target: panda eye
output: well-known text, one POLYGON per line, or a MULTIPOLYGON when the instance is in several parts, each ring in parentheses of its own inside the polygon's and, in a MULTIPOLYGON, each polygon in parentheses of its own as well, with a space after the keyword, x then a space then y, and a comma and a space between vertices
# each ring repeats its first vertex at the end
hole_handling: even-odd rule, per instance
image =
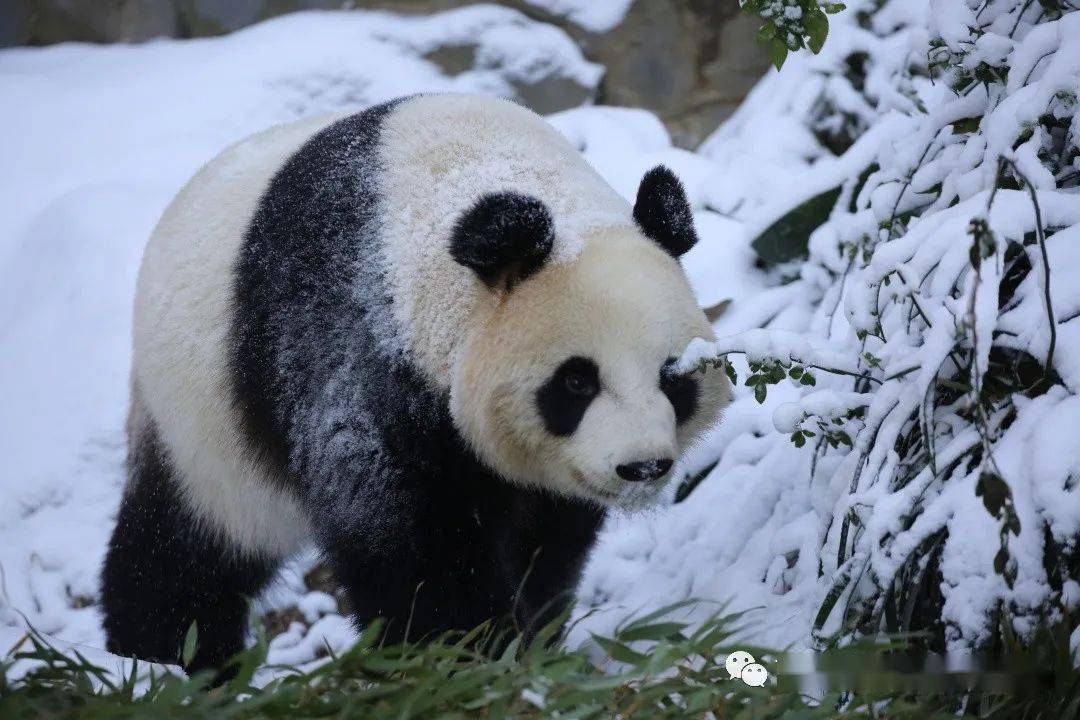
POLYGON ((580 423, 592 401, 600 392, 599 368, 595 362, 587 357, 573 356, 563 362, 537 391, 536 396, 537 409, 548 431, 559 438, 571 435, 580 423))
POLYGON ((572 372, 566 375, 564 379, 564 383, 567 390, 574 395, 589 396, 596 394, 597 389, 592 378, 582 373, 572 372))
POLYGON ((675 358, 669 358, 661 368, 659 380, 660 389, 666 395, 674 410, 677 424, 682 424, 691 418, 697 410, 698 404, 698 382, 692 378, 673 374, 671 369, 675 362, 675 358))

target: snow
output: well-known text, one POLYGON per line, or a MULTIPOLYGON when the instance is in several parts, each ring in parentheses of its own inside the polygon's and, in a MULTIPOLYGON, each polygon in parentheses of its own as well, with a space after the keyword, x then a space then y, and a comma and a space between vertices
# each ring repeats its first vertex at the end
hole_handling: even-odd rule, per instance
MULTIPOLYGON (((1068 547, 1080 535, 1079 454, 1072 429, 1080 418, 1080 322, 1078 155, 1055 165, 1045 158, 1080 133, 1080 12, 1044 19, 1035 5, 998 1, 976 19, 985 32, 972 40, 966 2, 850 0, 848 10, 831 19, 830 36, 820 56, 798 53, 762 80, 739 110, 694 153, 674 148, 662 123, 645 110, 582 106, 548 118, 621 195, 632 201, 642 172, 662 162, 684 180, 701 241, 682 261, 703 307, 731 301, 714 325, 718 341, 695 340, 679 365, 687 373, 723 354, 741 381, 723 419, 680 461, 676 477, 714 468, 684 502, 610 520, 582 578, 572 644, 614 629, 626 616, 690 597, 704 601, 683 611, 691 618, 746 610, 744 638, 781 649, 819 647, 857 618, 880 618, 883 588, 919 580, 912 571, 930 544, 939 543, 946 641, 954 648, 972 647, 991 637, 993 609, 1001 602, 1014 610, 1014 627, 1023 636, 1050 607, 1080 605, 1080 585, 1068 578, 1055 595, 1043 564, 1046 538, 1068 547), (965 333, 980 373, 986 373, 992 344, 1047 358, 1050 338, 1043 288, 1048 284, 1057 324, 1053 366, 1063 383, 991 415, 993 462, 1010 489, 1020 532, 1008 535, 1013 584, 993 570, 1002 520, 989 514, 976 491, 980 465, 969 461, 985 441, 965 417, 967 397, 933 404, 941 374, 956 371, 957 336, 965 333), (796 204, 839 185, 842 199, 827 221, 811 234, 808 260, 776 269, 757 269, 750 240, 796 204), (1005 248, 1030 236, 1037 223, 1028 189, 992 191, 999 155, 1013 163, 1036 189, 1052 273, 1045 277, 1038 244, 1020 246, 1033 267, 999 312, 997 282, 1009 273, 1005 248), (814 366, 814 387, 784 379, 759 404, 745 385, 751 360, 814 366), (1013 67, 1006 80, 954 94, 948 83, 979 59, 1013 67), (971 220, 984 217, 997 243, 975 274, 970 267, 971 220), (928 427, 934 461, 913 467, 899 449, 914 427, 928 427), (870 58, 861 90, 844 79, 845 60, 855 52, 870 58), (947 54, 940 78, 921 72, 937 53, 947 54), (1068 128, 1051 132, 1038 123, 1046 112, 1068 128), (817 433, 800 449, 789 438, 797 429, 817 433), (844 136, 850 141, 834 156, 822 140, 844 136), (956 132, 953 123, 977 117, 978 132, 956 132), (852 442, 830 447, 824 436, 842 431, 852 442), (823 619, 818 613, 833 588, 841 592, 823 619), (861 26, 856 13, 873 7, 861 26)), ((0 455, 0 653, 18 641, 28 623, 64 647, 106 658, 96 607, 97 576, 122 484, 132 291, 142 245, 169 198, 200 165, 234 140, 270 125, 332 110, 357 109, 405 93, 454 90, 513 96, 519 84, 554 75, 595 87, 603 69, 586 61, 564 33, 503 8, 478 6, 424 18, 368 12, 294 14, 222 38, 102 47, 75 45, 0 51, 0 95, 9 100, 0 119, 6 162, 0 180, 0 455), (473 66, 451 77, 424 57, 437 47, 476 45, 473 66)), ((259 605, 264 611, 295 607, 303 618, 270 642, 270 663, 307 663, 348 646, 354 633, 332 596, 306 588, 303 577, 317 561, 310 554, 293 562, 259 605)), ((529 0, 537 7, 595 32, 617 25, 630 3, 529 0)), ((1072 633, 1072 650, 1080 659, 1080 633, 1072 633)))
POLYGON ((619 25, 634 0, 608 0, 602 3, 595 0, 525 0, 528 4, 559 17, 564 17, 583 28, 595 33, 602 33, 610 30, 619 25))
POLYGON ((269 650, 269 663, 300 667, 316 658, 327 656, 328 650, 335 654, 341 654, 351 646, 354 638, 354 633, 351 621, 337 614, 323 616, 312 623, 310 627, 298 622, 291 623, 288 629, 271 640, 269 650))

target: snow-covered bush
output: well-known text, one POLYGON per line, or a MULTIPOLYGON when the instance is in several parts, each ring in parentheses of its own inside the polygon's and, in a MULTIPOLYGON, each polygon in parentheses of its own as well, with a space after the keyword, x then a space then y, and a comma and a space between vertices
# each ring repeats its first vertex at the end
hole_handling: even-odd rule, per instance
POLYGON ((746 356, 738 377, 763 402, 773 386, 795 382, 801 389, 794 402, 779 404, 772 417, 778 437, 757 464, 761 474, 794 466, 769 460, 794 451, 805 456, 799 476, 766 479, 805 504, 785 510, 789 531, 812 536, 767 573, 773 594, 802 593, 814 611, 807 619, 819 645, 862 632, 929 631, 932 646, 958 648, 991 645, 1005 625, 1023 638, 1080 603, 1080 321, 1080 12, 1069 0, 863 0, 833 21, 838 48, 796 70, 815 92, 802 108, 801 123, 828 150, 806 194, 824 210, 815 222, 804 203, 763 232, 786 245, 776 260, 803 255, 772 270, 777 283, 793 285, 814 304, 809 329, 795 334, 771 326, 688 348, 683 369, 712 364, 736 372, 724 357, 746 356))
POLYGON ((828 22, 827 15, 836 13, 845 8, 843 3, 826 0, 740 0, 740 8, 757 16, 762 20, 758 38, 765 43, 771 58, 778 69, 782 67, 789 51, 796 51, 806 47, 816 53, 820 52, 828 33, 828 22))

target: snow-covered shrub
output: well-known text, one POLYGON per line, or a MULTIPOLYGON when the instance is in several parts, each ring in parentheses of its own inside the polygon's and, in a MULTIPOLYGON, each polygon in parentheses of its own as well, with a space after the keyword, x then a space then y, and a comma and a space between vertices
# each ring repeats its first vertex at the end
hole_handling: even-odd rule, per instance
MULTIPOLYGON (((772 386, 794 382, 801 388, 796 401, 778 405, 772 418, 779 437, 758 465, 762 474, 792 465, 768 462, 789 439, 807 457, 801 477, 766 479, 805 501, 802 511, 786 510, 815 551, 811 567, 798 551, 786 553, 768 579, 777 594, 798 590, 809 600, 811 631, 821 645, 862 632, 929 631, 933 647, 970 647, 994 644, 1004 623, 1023 638, 1080 603, 1080 182, 1080 4, 1066 0, 863 0, 833 21, 844 28, 834 53, 800 70, 816 95, 802 107, 801 123, 827 152, 810 197, 831 197, 813 229, 782 233, 788 255, 805 257, 772 271, 815 302, 809 329, 795 334, 772 327, 690 347, 683 368, 718 364, 735 373, 725 357, 745 356, 739 379, 763 402, 772 386)), ((774 233, 792 219, 785 215, 768 230, 774 233)))
POLYGON ((762 20, 758 38, 765 43, 771 58, 778 69, 782 67, 789 51, 796 51, 806 47, 816 53, 820 52, 828 33, 828 14, 833 14, 845 9, 843 3, 826 0, 740 0, 740 8, 757 16, 762 20))

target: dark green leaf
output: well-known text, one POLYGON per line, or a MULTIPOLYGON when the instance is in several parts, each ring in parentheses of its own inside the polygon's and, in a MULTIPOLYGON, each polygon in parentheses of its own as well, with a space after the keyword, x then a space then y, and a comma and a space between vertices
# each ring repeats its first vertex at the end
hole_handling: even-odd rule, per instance
POLYGON ((767 378, 769 384, 776 384, 781 382, 785 379, 786 375, 785 369, 778 364, 770 369, 768 373, 767 378))
POLYGON ((979 116, 965 118, 955 121, 950 124, 954 134, 974 133, 978 130, 983 116, 979 116))
POLYGON ((977 482, 975 491, 977 497, 981 497, 988 512, 994 517, 1000 517, 1006 502, 1011 502, 1011 492, 1007 483, 997 474, 991 471, 983 471, 977 482))
POLYGON ((818 54, 821 50, 824 44, 828 34, 829 26, 828 20, 825 14, 815 3, 811 7, 805 14, 804 25, 807 32, 808 46, 814 54, 818 54))
POLYGON ((774 37, 768 41, 767 47, 770 59, 778 70, 782 68, 788 53, 788 49, 785 43, 778 38, 774 37))
POLYGON ((658 641, 681 633, 686 627, 686 623, 672 622, 657 622, 652 624, 636 625, 617 633, 618 640, 627 643, 646 640, 658 641))
POLYGON ((1003 575, 1005 574, 1009 558, 1009 554, 1007 548, 1002 546, 995 555, 993 564, 995 572, 999 575, 1003 575))
POLYGON ((198 633, 197 623, 193 621, 186 632, 182 647, 181 655, 180 655, 183 666, 188 667, 194 658, 197 649, 198 633))
POLYGON ((728 362, 724 362, 724 370, 732 384, 737 384, 738 381, 736 372, 732 363, 728 362))
POLYGON ((810 234, 827 220, 840 195, 842 189, 838 186, 818 194, 792 209, 777 220, 752 241, 752 246, 760 259, 767 267, 806 256, 810 234))
POLYGON ((593 638, 602 649, 614 660, 632 665, 637 665, 644 662, 649 658, 645 655, 633 650, 625 644, 613 639, 600 637, 594 635, 593 638))

